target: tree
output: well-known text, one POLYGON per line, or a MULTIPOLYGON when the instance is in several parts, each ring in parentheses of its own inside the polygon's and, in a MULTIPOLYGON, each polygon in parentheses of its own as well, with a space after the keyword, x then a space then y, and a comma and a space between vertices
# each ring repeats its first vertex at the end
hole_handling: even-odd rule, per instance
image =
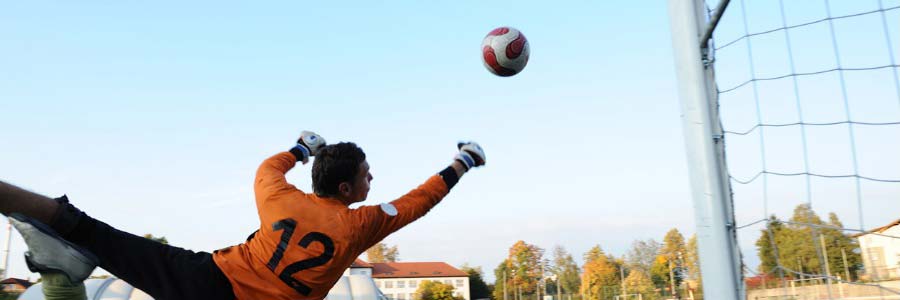
POLYGON ((557 281, 563 292, 568 294, 577 293, 580 287, 580 271, 571 254, 566 251, 562 246, 556 246, 554 249, 554 254, 552 270, 557 277, 557 281))
POLYGON ((696 233, 688 240, 685 258, 685 263, 687 270, 687 278, 692 282, 689 282, 689 288, 695 291, 694 296, 701 300, 700 294, 702 290, 702 278, 700 266, 699 256, 696 233))
POLYGON ((649 274, 652 265, 657 255, 662 247, 658 242, 652 239, 644 241, 639 240, 632 243, 632 247, 625 256, 625 263, 628 268, 634 270, 634 269, 643 271, 645 274, 649 274))
POLYGON ((643 299, 653 300, 657 298, 656 295, 653 283, 646 273, 639 270, 634 270, 625 278, 624 283, 627 294, 641 294, 643 299))
POLYGON ((371 247, 366 251, 367 257, 369 262, 376 263, 395 262, 399 260, 399 252, 396 245, 389 248, 386 244, 379 242, 371 247))
POLYGON ((679 259, 679 256, 683 255, 686 251, 685 241, 683 236, 675 227, 667 232, 665 236, 663 241, 663 245, 660 250, 659 254, 666 256, 670 260, 676 261, 675 260, 679 259))
POLYGON ((509 273, 509 268, 510 264, 509 259, 505 259, 496 267, 494 271, 495 277, 495 282, 493 290, 493 299, 498 300, 504 300, 504 290, 508 293, 513 293, 513 291, 510 283, 512 280, 509 273))
POLYGON ((167 239, 163 236, 156 237, 149 233, 147 235, 146 233, 143 237, 163 244, 168 244, 168 243, 167 239))
POLYGON ((777 270, 777 262, 775 252, 775 246, 778 242, 774 239, 784 234, 780 232, 785 228, 783 224, 774 214, 770 216, 764 229, 760 230, 760 236, 755 243, 757 250, 757 254, 760 259, 760 264, 757 270, 761 273, 768 273, 777 270))
POLYGON ((598 244, 588 251, 585 255, 584 273, 582 275, 581 288, 582 292, 586 294, 589 299, 604 299, 610 297, 608 290, 610 288, 617 289, 620 283, 619 278, 619 270, 614 257, 608 256, 603 252, 598 244))
POLYGON ((830 212, 828 225, 833 228, 824 228, 821 233, 824 237, 826 242, 826 247, 829 264, 832 276, 840 275, 838 276, 845 277, 844 270, 848 271, 851 278, 844 278, 848 280, 858 278, 857 271, 862 265, 862 260, 861 255, 856 253, 854 250, 860 248, 856 239, 844 234, 840 228, 844 227, 842 223, 834 212, 830 212), (843 256, 846 256, 847 264, 845 268, 843 256))
POLYGON ((859 247, 856 240, 844 234, 842 230, 843 226, 836 214, 830 212, 828 223, 823 222, 815 212, 806 204, 801 204, 796 207, 789 222, 782 222, 774 215, 770 217, 766 230, 762 230, 756 244, 761 263, 759 268, 761 272, 772 272, 776 270, 779 262, 787 269, 810 274, 820 274, 824 272, 824 267, 820 259, 823 255, 827 256, 832 276, 840 276, 845 277, 843 255, 847 256, 847 264, 846 268, 852 280, 856 278, 861 259, 860 255, 855 252, 859 247), (827 252, 821 253, 822 239, 824 239, 827 252))
POLYGON ((483 273, 480 267, 471 267, 466 264, 459 269, 462 271, 467 273, 469 278, 470 299, 474 299, 491 298, 492 292, 489 287, 483 279, 483 273))
MULTIPOLYGON (((679 287, 684 277, 681 271, 682 260, 685 253, 687 253, 683 235, 677 229, 673 228, 666 233, 663 244, 651 268, 650 276, 652 281, 659 286, 670 290, 672 286, 679 287)), ((674 294, 678 291, 670 291, 674 294)))
POLYGON ((464 298, 454 294, 454 287, 451 285, 435 281, 423 281, 419 286, 416 292, 416 300, 464 300, 464 298))
POLYGON ((538 282, 542 276, 542 272, 541 268, 543 259, 542 259, 544 250, 534 245, 528 244, 520 240, 515 243, 509 250, 508 264, 509 274, 512 281, 511 284, 514 288, 518 288, 523 294, 530 294, 535 292, 537 287, 538 282))

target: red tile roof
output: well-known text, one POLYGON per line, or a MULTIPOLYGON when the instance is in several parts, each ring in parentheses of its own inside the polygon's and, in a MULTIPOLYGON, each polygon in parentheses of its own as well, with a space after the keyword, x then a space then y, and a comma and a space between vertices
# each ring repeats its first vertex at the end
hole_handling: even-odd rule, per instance
POLYGON ((450 265, 443 262, 394 262, 392 263, 373 263, 373 278, 410 278, 433 277, 467 277, 468 274, 450 265))
POLYGON ((22 286, 26 288, 27 288, 34 284, 32 283, 27 280, 15 278, 8 278, 1 281, 0 280, 0 284, 16 284, 22 286))
POLYGON ((356 259, 351 265, 350 267, 353 268, 373 268, 374 266, 360 259, 356 259))
POLYGON ((900 219, 898 219, 888 224, 868 231, 851 235, 851 237, 859 237, 867 234, 874 233, 881 233, 895 226, 900 225, 900 219))

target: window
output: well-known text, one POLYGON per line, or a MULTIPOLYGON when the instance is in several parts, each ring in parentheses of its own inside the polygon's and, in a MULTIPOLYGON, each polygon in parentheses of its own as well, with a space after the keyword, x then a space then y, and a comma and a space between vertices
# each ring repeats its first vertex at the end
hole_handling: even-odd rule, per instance
POLYGON ((382 281, 378 280, 376 280, 376 287, 380 288, 379 289, 383 287, 382 285, 382 281))
POLYGON ((397 300, 407 300, 406 295, 408 294, 400 293, 398 294, 397 295, 397 300))
POLYGON ((452 285, 452 280, 447 279, 442 281, 444 282, 443 283, 448 285, 452 285))
POLYGON ((395 298, 394 299, 394 294, 385 294, 385 296, 389 299, 394 300, 395 298))
POLYGON ((405 288, 406 281, 402 280, 398 280, 396 284, 396 287, 399 288, 405 288))
MULTIPOLYGON (((391 280, 386 280, 385 283, 385 288, 393 288, 393 281, 391 280)), ((392 298, 394 297, 390 297, 388 298, 392 298)))
POLYGON ((417 288, 417 281, 415 280, 409 280, 409 287, 412 288, 417 288))
POLYGON ((456 281, 456 285, 454 286, 459 287, 463 287, 464 283, 465 282, 461 279, 457 279, 456 281))
POLYGON ((415 300, 417 296, 415 293, 409 293, 409 299, 411 300, 415 300))

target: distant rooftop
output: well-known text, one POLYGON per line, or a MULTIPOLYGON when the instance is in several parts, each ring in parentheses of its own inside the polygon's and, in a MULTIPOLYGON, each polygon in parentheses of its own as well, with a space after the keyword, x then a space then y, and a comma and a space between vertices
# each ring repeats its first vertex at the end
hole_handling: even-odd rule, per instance
POLYGON ((872 233, 881 233, 895 226, 900 225, 900 219, 898 219, 886 225, 864 232, 851 235, 851 237, 858 237, 872 233))
POLYGON ((444 262, 393 262, 389 263, 370 263, 369 265, 373 266, 373 278, 410 278, 433 277, 467 277, 468 274, 444 262))

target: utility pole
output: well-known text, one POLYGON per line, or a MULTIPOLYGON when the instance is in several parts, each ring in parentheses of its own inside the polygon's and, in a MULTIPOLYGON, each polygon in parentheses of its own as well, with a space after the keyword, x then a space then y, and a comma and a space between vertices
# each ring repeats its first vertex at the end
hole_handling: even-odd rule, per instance
POLYGON ((538 285, 536 290, 537 290, 536 300, 542 300, 541 295, 545 287, 543 284, 545 281, 544 271, 543 262, 539 261, 540 271, 540 276, 539 280, 537 284, 538 285))
POLYGON ((517 283, 516 288, 517 300, 521 300, 522 298, 521 291, 519 286, 517 283))
POLYGON ((846 279, 845 280, 849 282, 851 279, 849 273, 849 271, 845 249, 842 248, 841 250, 843 262, 844 271, 846 279))
POLYGON ((507 291, 507 281, 506 276, 507 278, 507 273, 508 272, 504 271, 503 276, 503 300, 508 300, 507 291))
POLYGON ((830 270, 826 245, 824 237, 824 235, 820 234, 819 236, 823 254, 824 258, 825 269, 826 275, 826 285, 830 293, 831 284, 832 282, 830 270))
POLYGON ((11 241, 11 232, 12 228, 11 221, 8 221, 7 228, 7 238, 4 249, 4 256, 3 261, 2 274, 0 274, 0 279, 6 279, 8 274, 9 258, 10 249, 11 241))
POLYGON ((627 298, 627 293, 625 281, 624 272, 624 266, 620 266, 620 275, 622 286, 622 293, 621 293, 626 300, 627 298))
POLYGON ((670 283, 671 291, 673 298, 677 299, 675 287, 675 283, 673 269, 672 262, 670 259, 668 264, 669 266, 670 283))
POLYGON ((556 280, 557 290, 557 299, 555 300, 561 300, 561 286, 559 278, 559 276, 557 276, 557 282, 556 280))

